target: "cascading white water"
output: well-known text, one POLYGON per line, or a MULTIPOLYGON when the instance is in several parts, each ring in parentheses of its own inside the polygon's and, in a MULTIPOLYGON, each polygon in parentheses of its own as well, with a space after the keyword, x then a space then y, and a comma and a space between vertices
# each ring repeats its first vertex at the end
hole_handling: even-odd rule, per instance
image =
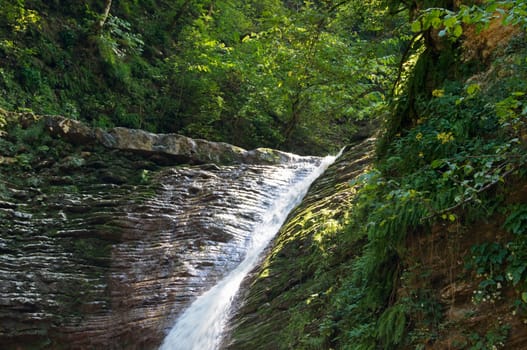
POLYGON ((212 350, 217 349, 221 342, 222 335, 233 299, 238 290, 243 279, 257 263, 260 255, 269 242, 281 228, 289 213, 303 198, 312 182, 322 174, 325 170, 339 156, 327 156, 319 164, 305 163, 305 167, 311 167, 309 175, 292 182, 286 191, 279 193, 273 203, 251 235, 244 260, 213 287, 194 301, 178 319, 161 346, 160 350, 212 350))

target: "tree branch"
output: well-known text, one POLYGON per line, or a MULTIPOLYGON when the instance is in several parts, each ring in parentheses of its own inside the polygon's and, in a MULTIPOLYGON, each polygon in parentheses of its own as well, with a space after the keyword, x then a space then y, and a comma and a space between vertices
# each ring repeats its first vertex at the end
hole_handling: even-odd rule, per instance
MULTIPOLYGON (((438 216, 452 211, 474 200, 476 196, 472 195, 471 196, 456 204, 452 206, 433 213, 421 219, 421 223, 425 221, 438 216)), ((501 180, 520 168, 523 164, 519 164, 514 166, 503 174, 499 179, 491 182, 476 191, 476 194, 479 194, 487 190, 497 184, 501 180)))
POLYGON ((394 96, 396 88, 400 81, 402 74, 403 70, 403 66, 406 61, 415 42, 417 42, 422 37, 422 33, 416 33, 411 39, 403 54, 399 63, 398 69, 398 73, 393 85, 391 95, 394 96))

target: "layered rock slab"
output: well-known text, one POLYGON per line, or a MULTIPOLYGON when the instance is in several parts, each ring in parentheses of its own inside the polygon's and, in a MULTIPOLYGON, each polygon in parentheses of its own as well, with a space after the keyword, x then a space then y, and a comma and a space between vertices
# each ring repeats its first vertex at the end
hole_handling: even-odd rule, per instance
MULTIPOLYGON (((9 179, 5 167, 0 174, 6 189, 0 191, 0 334, 2 349, 34 348, 39 349, 152 349, 158 346, 178 315, 194 298, 212 285, 241 260, 245 254, 243 242, 277 192, 283 191, 294 179, 305 176, 304 162, 319 162, 320 158, 302 157, 271 151, 263 151, 272 161, 248 156, 256 152, 241 150, 247 158, 226 164, 208 162, 209 158, 196 158, 188 162, 200 165, 166 166, 167 159, 176 164, 175 158, 166 158, 161 162, 151 155, 160 153, 143 151, 144 140, 134 147, 128 146, 123 149, 99 141, 80 136, 100 132, 66 120, 62 125, 71 124, 67 129, 54 134, 70 141, 75 140, 77 146, 61 143, 65 154, 55 159, 37 159, 32 166, 18 173, 19 179, 9 179), (73 132, 76 127, 84 130, 84 134, 73 132)), ((164 138, 146 132, 147 138, 164 138)), ((131 135, 144 132, 129 130, 126 134, 131 135)), ((45 121, 49 131, 49 119, 41 118, 39 122, 45 121)))

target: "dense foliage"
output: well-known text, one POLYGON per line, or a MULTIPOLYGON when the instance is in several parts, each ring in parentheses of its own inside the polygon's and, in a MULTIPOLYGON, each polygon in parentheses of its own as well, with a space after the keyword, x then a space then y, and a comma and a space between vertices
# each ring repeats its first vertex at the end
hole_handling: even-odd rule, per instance
POLYGON ((404 38, 394 32, 398 21, 383 16, 385 11, 376 8, 380 1, 355 2, 351 1, 334 2, 209 0, 159 1, 79 2, 19 0, 14 2, 1 0, 0 83, 3 93, 0 97, 0 107, 9 110, 30 109, 39 114, 61 114, 103 127, 124 126, 160 132, 177 132, 190 136, 230 142, 245 147, 269 146, 304 153, 320 153, 335 150, 347 143, 357 129, 357 121, 371 117, 389 95, 404 38))
MULTIPOLYGON (((512 195, 516 184, 524 182, 527 157, 525 139, 527 52, 525 41, 525 3, 521 1, 489 2, 481 6, 427 8, 426 1, 411 9, 413 21, 411 26, 415 34, 411 48, 405 55, 406 61, 392 106, 393 110, 385 122, 386 129, 378 150, 378 161, 373 169, 350 185, 358 186, 358 194, 347 221, 347 230, 340 235, 328 234, 323 249, 335 251, 329 260, 325 255, 314 277, 326 290, 327 305, 307 307, 313 314, 326 315, 318 330, 297 339, 346 349, 385 349, 408 348, 424 349, 430 346, 448 346, 458 349, 503 349, 513 320, 505 324, 502 318, 493 316, 490 322, 480 323, 477 331, 464 324, 471 318, 469 311, 461 321, 453 321, 446 316, 444 290, 438 290, 434 267, 457 273, 448 277, 450 285, 467 283, 467 277, 475 280, 472 301, 475 306, 471 311, 475 315, 487 305, 501 305, 521 321, 527 317, 527 261, 525 255, 525 237, 526 209, 521 198, 512 195), (453 246, 460 245, 464 234, 472 234, 468 242, 477 242, 465 256, 461 247, 453 247, 457 252, 446 251, 433 266, 420 250, 433 251, 431 247, 411 247, 441 231, 453 246), (503 44, 480 48, 490 50, 491 54, 470 51, 478 46, 470 40, 481 35, 490 43, 493 30, 503 44), (483 225, 488 219, 502 226, 504 232, 478 237, 474 224, 483 225), (514 32, 510 41, 503 40, 505 31, 514 32), (465 261, 465 270, 459 273, 459 260, 465 261), (350 250, 359 256, 349 260, 350 250)), ((403 3, 391 4, 397 8, 403 3)))
MULTIPOLYGON (((518 348, 518 344, 506 345, 510 336, 521 337, 527 317, 527 270, 525 226, 527 219, 525 184, 527 156, 525 130, 526 115, 527 47, 525 39, 525 1, 484 2, 480 5, 443 2, 439 8, 427 1, 407 2, 392 1, 389 5, 392 12, 408 11, 412 36, 401 67, 377 150, 377 161, 369 171, 349 184, 358 192, 344 215, 325 208, 320 221, 311 220, 310 215, 295 217, 305 228, 298 236, 304 235, 314 226, 319 227, 309 241, 304 237, 294 237, 301 242, 287 247, 280 239, 266 263, 276 275, 278 256, 292 254, 296 266, 289 279, 297 282, 263 307, 260 316, 272 319, 288 318, 287 327, 271 330, 284 349, 427 349, 431 348, 476 349, 518 348), (288 316, 276 309, 288 306, 288 316)), ((265 289, 268 272, 265 268, 256 284, 265 289)), ((251 328, 241 326, 240 338, 252 332, 251 328)), ((286 228, 284 240, 291 239, 286 228)))

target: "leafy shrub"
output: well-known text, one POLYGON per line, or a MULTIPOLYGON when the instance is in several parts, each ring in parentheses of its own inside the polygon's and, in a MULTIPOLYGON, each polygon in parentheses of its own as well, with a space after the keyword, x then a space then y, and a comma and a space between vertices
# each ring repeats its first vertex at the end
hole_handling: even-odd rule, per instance
POLYGON ((527 204, 521 204, 513 207, 510 214, 506 219, 504 223, 504 228, 508 231, 516 235, 524 235, 527 231, 527 204))
POLYGON ((18 73, 18 78, 23 87, 28 91, 33 93, 41 89, 42 85, 43 85, 43 81, 40 70, 35 67, 27 65, 23 65, 20 69, 18 73))

